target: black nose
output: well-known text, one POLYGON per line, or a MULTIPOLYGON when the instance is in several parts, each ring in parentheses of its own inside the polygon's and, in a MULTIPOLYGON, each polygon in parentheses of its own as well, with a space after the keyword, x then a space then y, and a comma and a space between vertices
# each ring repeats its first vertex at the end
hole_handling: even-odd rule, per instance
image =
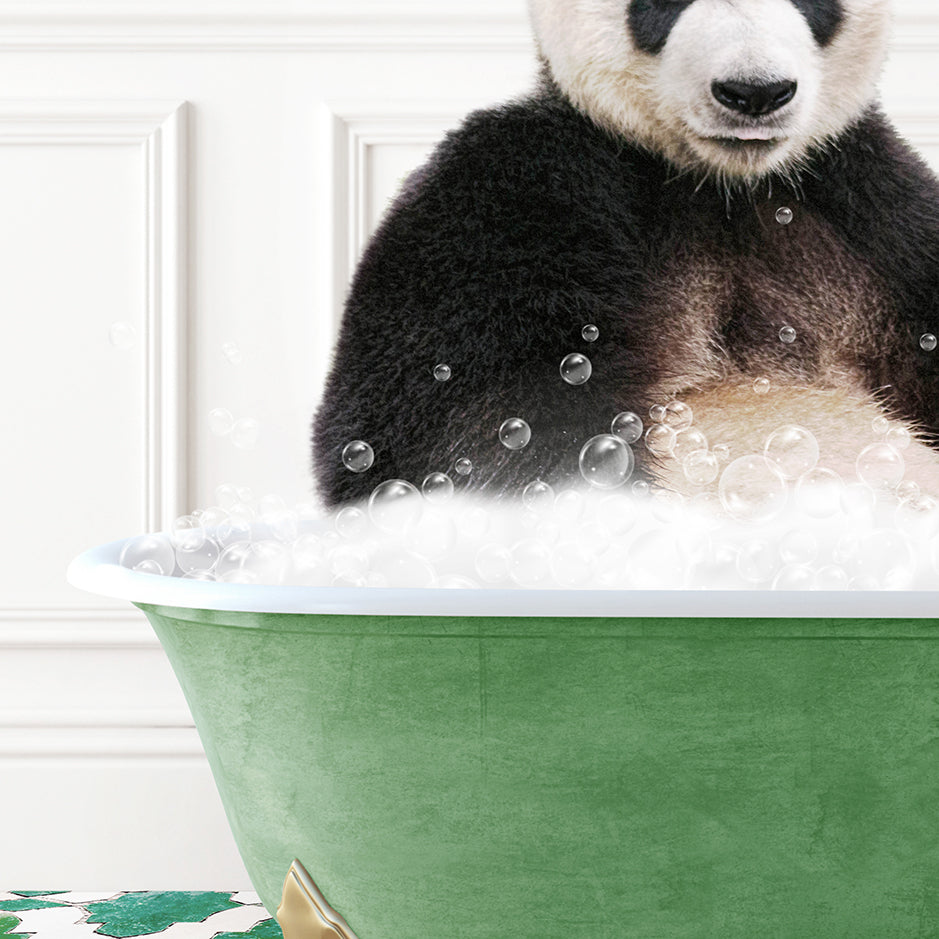
POLYGON ((712 92, 717 101, 731 110, 750 116, 764 115, 779 109, 793 99, 797 89, 797 83, 793 81, 783 81, 766 84, 762 84, 728 81, 724 82, 714 81, 711 87, 712 92))

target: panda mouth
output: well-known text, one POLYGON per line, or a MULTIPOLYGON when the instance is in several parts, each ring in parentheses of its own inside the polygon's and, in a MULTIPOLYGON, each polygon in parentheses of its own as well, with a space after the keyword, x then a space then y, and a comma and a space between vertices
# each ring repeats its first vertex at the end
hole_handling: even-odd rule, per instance
POLYGON ((781 144, 782 138, 755 138, 731 136, 710 136, 705 139, 718 145, 725 149, 740 152, 757 152, 771 150, 781 144))

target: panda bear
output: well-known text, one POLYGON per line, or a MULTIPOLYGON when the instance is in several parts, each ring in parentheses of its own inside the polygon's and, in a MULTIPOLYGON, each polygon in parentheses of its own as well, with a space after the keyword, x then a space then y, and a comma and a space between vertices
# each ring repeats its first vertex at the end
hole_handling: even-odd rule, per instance
MULTIPOLYGON (((314 469, 323 499, 330 507, 365 497, 379 481, 398 477, 419 486, 429 473, 446 472, 466 491, 511 496, 536 478, 561 487, 579 481, 578 454, 621 411, 642 415, 681 400, 708 443, 737 455, 760 452, 767 435, 782 424, 806 427, 821 444, 821 464, 851 479, 858 454, 889 426, 902 451, 906 479, 939 493, 939 350, 939 183, 897 134, 878 107, 875 88, 889 40, 888 0, 530 0, 541 69, 536 88, 528 97, 470 115, 407 181, 365 252, 354 277, 323 401, 314 420, 314 469), (341 452, 354 439, 370 443, 375 462, 366 473, 347 470, 341 452), (531 429, 528 446, 510 450, 498 436, 507 418, 522 418, 531 429), (559 364, 573 354, 589 361, 589 380, 565 381, 559 364)), ((635 441, 633 479, 689 494, 701 491, 673 455, 635 441)))

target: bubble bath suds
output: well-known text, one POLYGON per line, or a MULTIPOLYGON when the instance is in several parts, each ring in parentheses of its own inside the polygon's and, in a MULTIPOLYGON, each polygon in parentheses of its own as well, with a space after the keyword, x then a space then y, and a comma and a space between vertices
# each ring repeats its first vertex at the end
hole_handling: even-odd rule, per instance
MULTIPOLYGON (((124 566, 147 573, 230 583, 376 587, 616 589, 669 588, 815 590, 934 589, 939 585, 939 503, 903 477, 908 432, 885 421, 872 428, 877 438, 857 456, 855 477, 847 480, 819 464, 819 443, 805 428, 785 424, 767 437, 763 452, 734 456, 728 444, 709 448, 686 404, 674 401, 654 409, 648 430, 632 411, 616 415, 610 433, 590 438, 579 453, 583 486, 557 491, 544 481, 532 480, 515 499, 495 500, 461 493, 448 472, 429 473, 421 488, 398 478, 379 482, 366 503, 347 506, 328 516, 312 503, 290 506, 278 495, 256 499, 250 491, 226 484, 216 490, 217 505, 179 518, 171 532, 145 535, 128 541, 120 559, 124 566), (718 483, 690 497, 630 479, 634 465, 632 446, 644 445, 660 457, 678 462, 693 488, 718 483)), ((342 455, 349 472, 366 472, 374 455, 366 441, 352 441, 342 455)), ((507 418, 499 435, 509 450, 527 445, 531 430, 522 418, 507 418)), ((455 468, 459 475, 470 461, 463 457, 455 468)))

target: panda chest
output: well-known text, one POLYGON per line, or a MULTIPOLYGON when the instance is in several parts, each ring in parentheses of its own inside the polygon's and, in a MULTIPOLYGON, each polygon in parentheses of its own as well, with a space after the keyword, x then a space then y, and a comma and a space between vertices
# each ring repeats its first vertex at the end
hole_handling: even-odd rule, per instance
POLYGON ((662 390, 672 393, 724 380, 759 375, 793 383, 826 385, 851 380, 861 381, 860 361, 876 351, 888 299, 873 273, 849 253, 830 226, 807 211, 794 208, 791 220, 784 224, 776 220, 777 206, 768 205, 753 211, 740 224, 697 232, 689 225, 658 264, 652 264, 645 305, 649 323, 658 323, 666 342, 656 346, 667 351, 662 360, 662 390))

